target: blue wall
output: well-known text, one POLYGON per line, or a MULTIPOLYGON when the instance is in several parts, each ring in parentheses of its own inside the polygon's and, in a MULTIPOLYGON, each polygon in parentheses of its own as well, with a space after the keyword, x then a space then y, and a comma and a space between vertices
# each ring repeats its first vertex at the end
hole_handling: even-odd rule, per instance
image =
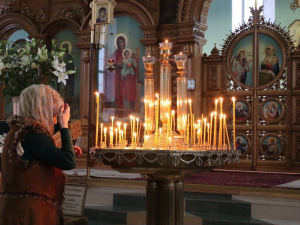
POLYGON ((231 29, 232 25, 232 20, 231 16, 232 12, 232 0, 213 0, 209 9, 208 16, 208 28, 206 32, 205 33, 205 38, 207 39, 207 43, 204 47, 203 52, 208 54, 209 55, 214 46, 215 42, 218 49, 222 49, 220 45, 225 41, 222 40, 226 38, 226 34, 228 34, 231 29))

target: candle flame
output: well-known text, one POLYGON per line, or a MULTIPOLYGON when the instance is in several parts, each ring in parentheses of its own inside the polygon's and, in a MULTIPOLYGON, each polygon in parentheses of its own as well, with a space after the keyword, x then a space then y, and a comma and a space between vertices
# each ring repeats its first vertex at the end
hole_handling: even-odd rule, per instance
POLYGON ((99 92, 95 92, 96 96, 98 97, 99 96, 99 92))
POLYGON ((213 117, 214 113, 212 111, 211 116, 212 117, 213 117))
POLYGON ((104 132, 108 131, 107 130, 106 126, 104 129, 104 132))
POLYGON ((189 104, 191 104, 191 99, 188 100, 189 104))
POLYGON ((168 43, 168 40, 165 40, 165 43, 168 43))
POLYGON ((225 113, 223 116, 224 120, 226 117, 225 113))
POLYGON ((216 105, 218 103, 218 99, 216 99, 215 101, 216 105))
POLYGON ((223 98, 221 96, 220 101, 221 102, 223 102, 223 98))
POLYGON ((182 55, 182 52, 180 52, 180 55, 182 55))
POLYGON ((235 97, 232 97, 232 101, 235 102, 235 97))
POLYGON ((156 97, 159 98, 159 96, 156 92, 156 97))
POLYGON ((175 111, 173 109, 172 111, 172 115, 175 115, 175 111))
POLYGON ((217 115, 217 112, 215 110, 214 114, 217 115))

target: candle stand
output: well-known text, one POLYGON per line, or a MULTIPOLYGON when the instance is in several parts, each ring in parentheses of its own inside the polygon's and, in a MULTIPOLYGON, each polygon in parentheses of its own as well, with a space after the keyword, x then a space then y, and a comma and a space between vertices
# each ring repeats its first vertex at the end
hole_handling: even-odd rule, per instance
POLYGON ((225 163, 239 162, 240 150, 208 151, 182 150, 148 149, 103 149, 95 147, 91 149, 92 155, 92 159, 99 162, 102 162, 106 165, 110 165, 113 169, 122 173, 139 173, 147 180, 146 195, 146 202, 147 225, 183 225, 184 207, 184 180, 190 173, 199 172, 205 172, 213 169, 225 163))

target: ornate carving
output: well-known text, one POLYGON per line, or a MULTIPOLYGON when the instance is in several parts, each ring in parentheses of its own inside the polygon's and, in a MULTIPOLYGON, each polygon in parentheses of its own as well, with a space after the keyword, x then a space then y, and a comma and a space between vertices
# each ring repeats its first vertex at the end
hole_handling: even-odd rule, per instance
POLYGON ((148 31, 144 32, 144 37, 147 38, 151 38, 155 37, 156 33, 156 31, 148 31))
POLYGON ((68 18, 74 20, 76 19, 76 17, 74 13, 70 11, 65 7, 61 7, 63 8, 58 8, 57 12, 54 14, 50 16, 50 21, 52 21, 56 19, 63 18, 68 18))
POLYGON ((217 89, 217 80, 218 70, 218 66, 211 66, 210 69, 209 83, 209 87, 210 91, 212 88, 212 90, 217 89))
POLYGON ((243 24, 233 32, 231 30, 229 35, 225 35, 227 36, 226 40, 224 40, 224 42, 222 50, 223 53, 228 52, 228 48, 231 43, 239 34, 252 29, 256 26, 261 29, 266 29, 270 30, 274 33, 281 37, 287 45, 287 49, 293 50, 295 47, 292 39, 285 27, 280 27, 280 24, 275 24, 276 21, 272 22, 270 20, 266 21, 264 17, 260 15, 263 10, 263 6, 261 6, 258 10, 251 8, 250 7, 252 15, 249 19, 248 22, 243 24))
POLYGON ((155 55, 156 54, 155 47, 157 46, 153 45, 148 45, 146 48, 146 54, 149 55, 155 55))
POLYGON ((203 38, 205 38, 205 35, 203 31, 196 29, 195 31, 194 29, 194 34, 203 38))
POLYGON ((88 63, 90 62, 90 51, 91 50, 87 49, 83 51, 83 55, 82 60, 83 62, 88 63))
POLYGON ((183 30, 180 30, 179 34, 182 35, 191 35, 193 33, 193 29, 191 28, 187 28, 183 30))
POLYGON ((82 42, 90 42, 91 40, 91 36, 89 35, 84 35, 86 36, 82 36, 81 39, 82 42))
POLYGON ((12 0, 10 1, 6 1, 2 6, 0 10, 0 15, 3 15, 4 13, 13 11, 16 5, 17 0, 16 2, 16 0, 12 0))
POLYGON ((36 19, 35 18, 35 16, 31 11, 31 9, 27 6, 25 2, 22 3, 21 13, 32 20, 36 19))
POLYGON ((48 19, 48 17, 46 13, 42 8, 37 17, 37 19, 43 21, 47 21, 48 19))
POLYGON ((171 30, 167 31, 164 31, 159 34, 160 39, 161 38, 168 37, 173 37, 178 36, 178 31, 176 30, 171 30))

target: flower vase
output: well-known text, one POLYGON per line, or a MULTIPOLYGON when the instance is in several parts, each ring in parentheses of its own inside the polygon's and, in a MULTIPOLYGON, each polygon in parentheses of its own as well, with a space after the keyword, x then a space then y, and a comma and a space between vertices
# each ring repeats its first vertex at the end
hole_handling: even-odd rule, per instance
POLYGON ((18 96, 16 96, 12 98, 13 104, 13 115, 19 115, 19 109, 20 97, 18 96))

